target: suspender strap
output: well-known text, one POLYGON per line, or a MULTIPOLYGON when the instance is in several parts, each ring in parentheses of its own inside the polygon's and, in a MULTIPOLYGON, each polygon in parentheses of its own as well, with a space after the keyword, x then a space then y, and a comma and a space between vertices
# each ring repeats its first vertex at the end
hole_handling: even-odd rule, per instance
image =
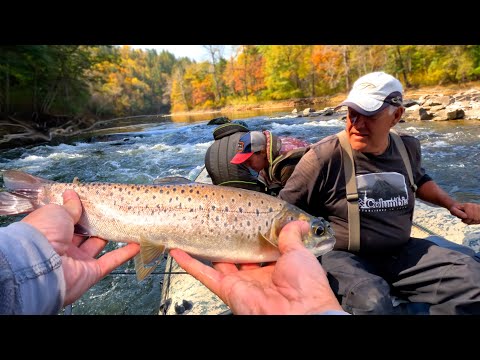
POLYGON ((406 168, 411 188, 412 188, 414 196, 416 192, 417 188, 416 184, 414 182, 411 163, 410 162, 405 146, 400 136, 395 130, 391 129, 390 132, 396 146, 400 153, 406 168))
MULTIPOLYGON (((358 193, 356 184, 355 169, 352 151, 345 129, 337 134, 342 149, 346 186, 346 193, 348 214, 349 230, 349 241, 348 250, 353 251, 358 251, 360 248, 360 223, 358 203, 358 193)), ((408 174, 410 185, 415 195, 417 188, 414 182, 412 168, 405 146, 400 136, 395 130, 391 129, 390 133, 395 144, 400 153, 408 174)))
POLYGON ((348 250, 353 251, 358 251, 360 248, 360 222, 358 204, 358 193, 356 183, 355 169, 352 151, 345 129, 337 134, 342 149, 346 186, 346 191, 348 215, 349 233, 349 239, 348 250))

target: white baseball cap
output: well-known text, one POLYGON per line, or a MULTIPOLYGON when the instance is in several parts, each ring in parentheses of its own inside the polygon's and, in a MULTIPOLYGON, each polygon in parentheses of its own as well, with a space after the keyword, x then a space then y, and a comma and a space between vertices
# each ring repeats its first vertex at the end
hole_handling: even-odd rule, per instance
POLYGON ((402 106, 402 98, 403 88, 401 82, 394 77, 384 72, 373 72, 363 76, 356 80, 346 100, 336 107, 336 110, 342 106, 348 106, 364 116, 372 116, 379 112, 389 105, 398 106, 402 106))

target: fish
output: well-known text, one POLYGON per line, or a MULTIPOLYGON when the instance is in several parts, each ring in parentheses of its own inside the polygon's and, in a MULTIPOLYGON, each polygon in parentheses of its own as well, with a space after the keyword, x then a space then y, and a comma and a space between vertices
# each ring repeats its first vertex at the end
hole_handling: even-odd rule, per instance
POLYGON ((280 255, 278 248, 278 237, 281 229, 290 221, 302 220, 310 222, 310 230, 302 239, 304 245, 317 257, 333 249, 335 242, 335 234, 328 221, 320 217, 315 217, 295 206, 273 196, 249 190, 194 182, 187 179, 167 179, 156 184, 134 184, 91 182, 84 183, 75 178, 72 183, 56 182, 16 170, 3 171, 4 191, 0 192, 0 215, 13 215, 27 213, 47 204, 63 204, 62 193, 70 188, 78 194, 84 210, 74 232, 87 236, 95 236, 109 241, 125 243, 139 243, 141 252, 134 259, 137 278, 140 282, 153 271, 166 249, 179 248, 195 257, 213 262, 250 263, 263 263, 277 260, 280 255))

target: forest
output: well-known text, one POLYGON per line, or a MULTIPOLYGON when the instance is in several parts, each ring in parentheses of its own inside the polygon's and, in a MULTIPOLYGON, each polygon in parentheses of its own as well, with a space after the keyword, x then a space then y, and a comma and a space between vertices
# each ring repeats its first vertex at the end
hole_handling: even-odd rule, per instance
POLYGON ((46 114, 58 117, 90 117, 101 119, 124 116, 162 114, 211 109, 267 101, 326 96, 349 90, 355 79, 370 71, 383 70, 399 78, 406 88, 440 84, 461 83, 480 79, 480 45, 237 45, 228 59, 223 56, 222 46, 204 45, 208 60, 199 63, 186 57, 178 58, 168 51, 143 50, 133 49, 128 46, 98 45, 0 45, 0 115, 30 118, 46 114))

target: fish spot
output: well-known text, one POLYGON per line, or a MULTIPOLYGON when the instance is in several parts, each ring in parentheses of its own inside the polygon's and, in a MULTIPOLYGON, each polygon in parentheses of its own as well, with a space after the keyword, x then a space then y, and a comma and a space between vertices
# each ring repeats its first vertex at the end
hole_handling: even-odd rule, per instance
POLYGON ((208 195, 204 195, 205 198, 208 198, 208 195))
POLYGON ((224 227, 228 227, 228 223, 226 221, 224 224, 224 227))
POLYGON ((105 185, 103 188, 102 186, 102 190, 105 191, 106 189, 105 185))
POLYGON ((190 196, 188 199, 189 202, 192 200, 190 196))
POLYGON ((242 194, 238 194, 239 197, 242 197, 242 194))
POLYGON ((193 207, 191 210, 190 208, 190 212, 193 212, 194 211, 193 207))
POLYGON ((261 200, 261 204, 264 204, 264 202, 265 201, 261 200))
POLYGON ((182 220, 186 220, 186 217, 184 216, 183 215, 182 220))
POLYGON ((193 189, 190 189, 189 192, 192 193, 193 193, 193 189))
POLYGON ((262 228, 259 224, 258 229, 260 232, 262 229, 262 228))
POLYGON ((178 196, 176 196, 176 200, 178 200, 178 196))
POLYGON ((250 226, 251 222, 250 224, 250 221, 247 221, 247 226, 250 226))
POLYGON ((130 195, 131 194, 131 190, 130 192, 129 190, 127 194, 130 195))
POLYGON ((169 201, 170 204, 172 202, 172 198, 170 198, 169 201))
POLYGON ((235 199, 233 198, 231 200, 233 204, 235 201, 235 199))
POLYGON ((217 215, 215 218, 215 221, 219 221, 219 217, 217 215))
POLYGON ((201 224, 205 223, 204 222, 203 218, 201 221, 201 224))
POLYGON ((197 190, 196 193, 199 194, 201 193, 197 190))
POLYGON ((131 210, 132 206, 128 206, 128 210, 131 210))
POLYGON ((273 208, 271 206, 269 209, 269 212, 273 212, 273 208))
POLYGON ((212 196, 215 196, 215 192, 212 192, 212 196))
POLYGON ((177 189, 175 187, 171 190, 174 192, 176 192, 177 189))
POLYGON ((119 192, 122 192, 122 188, 119 187, 119 192))
POLYGON ((234 220, 235 223, 236 221, 237 223, 238 219, 235 215, 234 220))
POLYGON ((99 191, 97 189, 96 194, 99 195, 99 191))
POLYGON ((145 193, 148 193, 150 191, 147 189, 146 188, 145 193))
POLYGON ((137 187, 136 190, 139 191, 140 189, 140 187, 137 187))
POLYGON ((183 188, 181 191, 182 195, 185 191, 183 188))
POLYGON ((156 199, 156 198, 155 194, 152 198, 155 199, 156 199))
POLYGON ((163 193, 164 192, 162 188, 160 191, 160 193, 163 193))
POLYGON ((260 214, 258 209, 256 209, 256 215, 259 216, 259 214, 260 214))
POLYGON ((221 196, 222 200, 224 197, 223 193, 221 196))
POLYGON ((151 212, 151 215, 154 215, 155 211, 153 209, 151 212))
POLYGON ((268 221, 268 219, 265 223, 266 225, 267 228, 269 223, 268 221))
POLYGON ((157 204, 156 207, 159 208, 160 208, 160 204, 157 204))
POLYGON ((226 205, 225 210, 227 213, 229 210, 229 209, 226 205))
POLYGON ((252 205, 251 202, 248 202, 248 206, 251 206, 252 205))
POLYGON ((137 197, 136 200, 137 202, 139 199, 139 197, 137 197))
POLYGON ((212 205, 211 209, 212 207, 212 210, 214 210, 216 209, 215 205, 212 205))
POLYGON ((240 213, 243 213, 243 208, 240 207, 239 210, 240 213))

